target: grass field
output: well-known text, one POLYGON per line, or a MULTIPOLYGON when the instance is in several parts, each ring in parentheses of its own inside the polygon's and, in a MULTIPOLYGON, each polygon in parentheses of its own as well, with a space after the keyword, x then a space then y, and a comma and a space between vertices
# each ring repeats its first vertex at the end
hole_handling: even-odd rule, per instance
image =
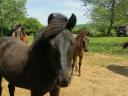
POLYGON ((90 37, 89 46, 89 52, 96 53, 101 53, 108 54, 117 55, 124 56, 128 57, 128 49, 127 48, 125 49, 122 48, 122 45, 123 43, 128 41, 128 37, 90 37))
MULTIPOLYGON (((128 48, 124 49, 123 50, 122 45, 123 43, 128 41, 128 37, 90 37, 89 40, 89 52, 94 53, 100 53, 112 55, 116 55, 128 57, 128 48)), ((29 44, 31 44, 33 40, 33 36, 29 36, 29 44)))
POLYGON ((28 36, 29 42, 30 45, 33 41, 33 34, 32 36, 28 36))

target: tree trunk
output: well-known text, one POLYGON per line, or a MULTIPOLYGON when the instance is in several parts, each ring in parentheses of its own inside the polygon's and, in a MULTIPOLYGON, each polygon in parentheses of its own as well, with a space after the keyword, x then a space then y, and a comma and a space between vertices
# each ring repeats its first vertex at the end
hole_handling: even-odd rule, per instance
POLYGON ((107 36, 110 36, 111 35, 111 31, 113 27, 115 14, 114 12, 115 4, 115 0, 112 0, 112 6, 110 12, 111 10, 110 22, 107 32, 107 36))

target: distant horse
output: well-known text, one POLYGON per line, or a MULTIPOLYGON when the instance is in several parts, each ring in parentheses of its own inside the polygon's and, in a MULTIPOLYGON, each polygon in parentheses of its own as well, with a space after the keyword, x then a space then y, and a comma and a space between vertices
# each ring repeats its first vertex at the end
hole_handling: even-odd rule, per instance
POLYGON ((122 45, 123 49, 128 48, 128 42, 124 42, 122 45))
POLYGON ((16 26, 13 30, 12 28, 12 32, 10 33, 12 33, 12 37, 14 37, 28 44, 28 39, 27 35, 24 31, 24 29, 22 25, 20 24, 16 25, 16 26))
MULTIPOLYGON (((71 64, 73 53, 73 49, 75 45, 75 39, 72 34, 71 31, 74 26, 75 26, 76 22, 76 16, 73 14, 68 20, 64 15, 60 14, 51 14, 48 19, 48 21, 49 25, 43 30, 42 31, 42 36, 36 39, 33 43, 31 47, 28 45, 15 38, 7 37, 1 37, 0 40, 0 78, 2 81, 2 75, 11 84, 9 88, 10 96, 14 96, 14 86, 15 86, 32 90, 31 91, 31 96, 41 96, 45 94, 46 92, 50 92, 50 96, 59 96, 60 87, 67 87, 69 84, 71 80, 71 64)), ((0 92, 2 91, 2 87, 0 87, 0 92)))
POLYGON ((81 67, 83 55, 84 50, 86 53, 88 50, 88 44, 89 40, 88 37, 89 33, 84 30, 81 30, 80 33, 76 38, 76 44, 73 57, 72 71, 72 75, 73 73, 74 65, 76 68, 76 72, 78 69, 79 75, 80 77, 81 73, 81 67), (77 66, 76 62, 77 64, 77 57, 79 57, 79 63, 77 66), (80 67, 77 67, 78 66, 80 67))

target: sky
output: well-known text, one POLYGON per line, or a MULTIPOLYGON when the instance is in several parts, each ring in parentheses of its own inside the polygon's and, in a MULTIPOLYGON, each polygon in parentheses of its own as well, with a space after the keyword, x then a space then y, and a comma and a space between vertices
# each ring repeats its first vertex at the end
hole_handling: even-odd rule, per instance
POLYGON ((61 13, 65 15, 69 18, 73 12, 76 15, 77 19, 77 24, 84 24, 90 21, 88 17, 86 16, 84 16, 85 10, 86 12, 86 7, 82 6, 83 4, 84 3, 80 0, 27 0, 27 6, 26 4, 28 17, 33 17, 38 19, 43 25, 47 25, 47 19, 49 15, 49 14, 54 13, 61 13))

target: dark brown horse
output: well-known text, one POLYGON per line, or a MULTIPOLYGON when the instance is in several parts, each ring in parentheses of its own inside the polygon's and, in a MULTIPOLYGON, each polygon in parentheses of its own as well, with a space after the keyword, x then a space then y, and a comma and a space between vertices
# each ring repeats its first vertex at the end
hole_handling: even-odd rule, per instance
MULTIPOLYGON (((11 30, 11 33, 12 33, 11 37, 18 39, 19 40, 23 41, 24 43, 28 44, 28 37, 27 37, 27 34, 24 32, 24 29, 23 26, 21 24, 17 24, 14 29, 11 30)), ((15 88, 14 85, 11 84, 11 82, 9 82, 8 87, 9 88, 9 93, 11 93, 10 96, 15 93, 14 92, 12 93, 11 90, 15 90, 15 88)), ((0 83, 1 84, 1 83, 0 83)), ((1 93, 0 94, 1 94, 1 93)), ((1 95, 0 96, 1 96, 1 95)))
POLYGON ((44 29, 43 29, 41 33, 43 33, 41 37, 35 37, 35 41, 33 43, 31 47, 30 47, 26 44, 15 38, 7 37, 1 37, 0 40, 0 78, 2 81, 2 76, 8 81, 10 82, 10 89, 9 87, 10 96, 14 96, 14 86, 15 86, 32 90, 31 91, 31 96, 41 96, 45 94, 46 92, 50 92, 50 96, 59 96, 59 93, 60 87, 67 87, 69 84, 71 80, 71 62, 73 54, 73 49, 75 45, 75 39, 71 33, 71 29, 75 26, 76 22, 76 17, 73 13, 69 20, 64 16, 61 14, 51 14, 48 19, 48 21, 49 25, 44 29))
POLYGON ((128 48, 128 42, 124 42, 122 45, 123 49, 128 48))
POLYGON ((80 77, 81 73, 81 67, 84 50, 86 53, 88 50, 88 44, 89 40, 88 37, 89 33, 87 31, 83 30, 81 30, 80 33, 76 38, 76 44, 73 57, 72 71, 72 75, 73 73, 74 65, 76 68, 76 72, 78 69, 79 75, 80 77), (79 63, 77 64, 76 65, 77 61, 77 57, 79 57, 79 63))
POLYGON ((22 25, 20 24, 16 25, 16 26, 13 30, 12 28, 12 32, 10 33, 12 33, 12 37, 14 37, 28 44, 28 39, 27 35, 24 31, 24 29, 22 25))

